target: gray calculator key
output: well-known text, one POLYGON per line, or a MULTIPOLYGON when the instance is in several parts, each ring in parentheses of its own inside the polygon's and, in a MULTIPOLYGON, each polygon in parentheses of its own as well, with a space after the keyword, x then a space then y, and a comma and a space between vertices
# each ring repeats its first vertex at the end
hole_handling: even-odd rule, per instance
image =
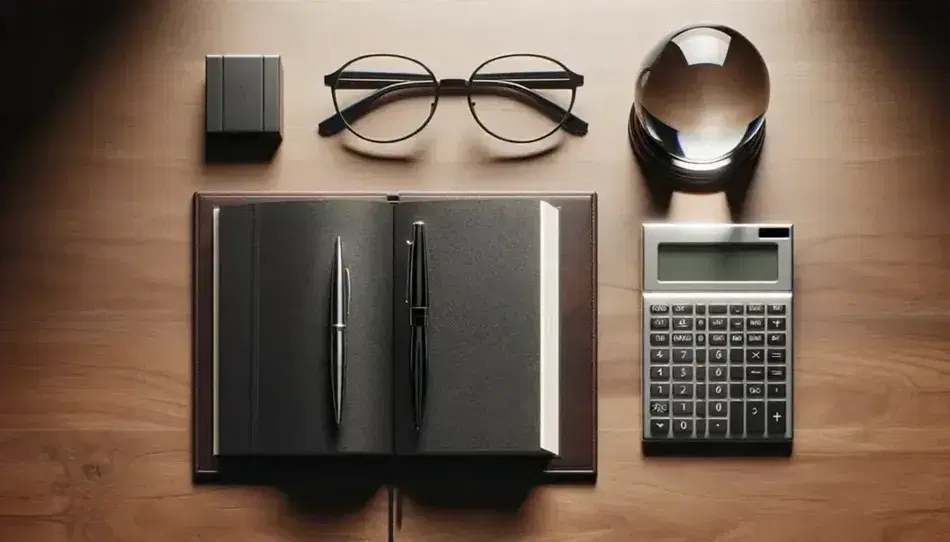
POLYGON ((726 399, 728 396, 728 385, 724 383, 716 383, 708 385, 708 392, 709 398, 714 399, 726 399))
POLYGON ((650 349, 650 359, 651 363, 669 363, 670 359, 670 351, 666 349, 650 349))
POLYGON ((650 333, 650 345, 659 347, 664 346, 670 346, 670 335, 667 333, 650 333))
POLYGON ((705 318, 697 318, 694 322, 695 330, 698 331, 705 331, 706 329, 706 324, 707 322, 705 318))
POLYGON ((767 321, 767 329, 770 331, 786 331, 786 318, 769 317, 767 321))
POLYGON ((698 333, 694 335, 695 345, 695 346, 700 347, 705 347, 706 345, 706 335, 703 333, 698 333))
POLYGON ((784 399, 786 396, 786 388, 785 384, 768 384, 767 388, 768 398, 780 398, 784 399))
POLYGON ((655 366, 650 368, 650 376, 652 380, 659 381, 668 381, 670 378, 670 370, 669 366, 659 365, 661 366, 655 366))
POLYGON ((672 346, 693 346, 693 333, 672 333, 672 346))
POLYGON ((650 314, 667 314, 669 311, 669 305, 665 304, 651 304, 650 307, 650 314))
POLYGON ((764 398, 765 388, 764 384, 760 383, 750 383, 746 385, 746 396, 749 398, 764 398))
POLYGON ((713 318, 709 318, 708 323, 708 329, 711 331, 723 331, 727 330, 728 326, 728 319, 721 317, 717 317, 713 318))
POLYGON ((669 398, 670 394, 670 384, 655 383, 650 385, 650 398, 669 398))
POLYGON ((765 378, 765 371, 764 367, 758 366, 750 366, 745 368, 745 376, 747 381, 752 382, 764 382, 765 378))
POLYGON ((781 364, 786 362, 786 353, 784 349, 769 349, 766 354, 767 360, 769 364, 781 364))
POLYGON ((673 368, 673 380, 678 381, 693 381, 693 366, 681 365, 673 368))
POLYGON ((708 375, 710 382, 726 382, 728 373, 726 366, 714 366, 709 368, 708 375))
POLYGON ((767 313, 770 315, 786 315, 786 306, 783 304, 769 304, 767 307, 767 313))
POLYGON ((727 313, 727 306, 723 304, 716 304, 714 305, 709 305, 708 310, 709 315, 723 315, 727 313))
POLYGON ((727 424, 726 419, 709 419, 708 424, 709 436, 724 436, 727 431, 727 424))
POLYGON ((710 333, 708 337, 709 345, 712 346, 727 346, 727 333, 710 333))
POLYGON ((650 423, 651 435, 653 437, 658 437, 665 438, 669 436, 670 427, 670 423, 669 419, 651 419, 650 423))
POLYGON ((673 397, 676 399, 689 399, 693 397, 693 393, 694 385, 691 383, 676 383, 673 387, 673 397))
POLYGON ((672 315, 693 315, 693 309, 692 305, 688 304, 673 304, 672 307, 672 315))
POLYGON ((693 401, 673 401, 673 416, 677 417, 692 416, 693 414, 693 401))
POLYGON ((709 350, 709 363, 726 363, 728 357, 728 353, 726 349, 722 348, 715 348, 709 350))
POLYGON ((786 378, 786 366, 772 366, 767 368, 767 380, 771 382, 776 381, 784 381, 786 378))
POLYGON ((685 363, 693 363, 694 359, 694 354, 692 349, 681 349, 680 348, 672 350, 672 358, 673 362, 678 364, 685 363))
POLYGON ((693 319, 686 317, 677 317, 672 320, 673 326, 673 330, 678 331, 691 331, 693 328, 693 319))
POLYGON ((658 416, 656 417, 668 416, 670 411, 670 401, 651 401, 650 406, 650 412, 651 416, 658 416))
POLYGON ((708 407, 708 417, 721 417, 725 418, 728 413, 728 407, 726 401, 710 401, 708 407))
POLYGON ((759 347, 764 346, 765 342, 765 335, 762 333, 746 333, 746 345, 752 347, 759 347))
POLYGON ((744 333, 731 333, 729 337, 729 342, 731 346, 744 346, 744 333))
POLYGON ((744 360, 744 350, 741 348, 733 348, 729 350, 729 359, 730 363, 742 363, 744 360))
POLYGON ((765 328, 765 322, 764 318, 748 318, 746 321, 746 329, 749 331, 763 331, 765 328))
POLYGON ((767 342, 768 346, 786 346, 786 335, 783 333, 767 333, 767 342))
POLYGON ((675 435, 680 436, 691 436, 693 432, 693 419, 674 419, 673 426, 673 431, 675 435))
POLYGON ((747 427, 747 433, 749 437, 760 437, 764 435, 765 431, 765 403, 762 401, 750 401, 745 404, 747 427))
POLYGON ((741 318, 731 318, 729 321, 729 330, 735 332, 739 332, 744 331, 744 320, 741 318))
POLYGON ((750 304, 746 306, 746 313, 750 315, 761 315, 765 314, 765 308, 764 304, 750 304))
POLYGON ((745 352, 745 362, 751 364, 763 364, 765 361, 765 351, 761 349, 746 349, 745 352))
POLYGON ((670 317, 654 317, 650 319, 650 329, 654 331, 659 331, 668 330, 670 326, 670 317))

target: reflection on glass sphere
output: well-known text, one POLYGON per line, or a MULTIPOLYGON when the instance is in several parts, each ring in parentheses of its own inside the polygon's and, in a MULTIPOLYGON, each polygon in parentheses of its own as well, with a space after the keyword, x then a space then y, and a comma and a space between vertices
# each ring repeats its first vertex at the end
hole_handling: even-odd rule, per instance
POLYGON ((649 161, 652 167, 665 167, 667 174, 694 186, 718 180, 729 170, 754 160, 758 155, 764 136, 765 114, 769 104, 770 86, 768 70, 760 53, 746 38, 734 30, 723 26, 696 26, 675 32, 657 46, 646 59, 636 82, 636 97, 630 120, 630 138, 639 159, 649 161))

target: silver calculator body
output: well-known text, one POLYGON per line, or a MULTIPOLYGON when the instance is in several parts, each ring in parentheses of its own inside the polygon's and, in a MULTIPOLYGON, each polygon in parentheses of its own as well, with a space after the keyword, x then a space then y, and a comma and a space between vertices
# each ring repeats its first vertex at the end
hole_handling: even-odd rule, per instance
POLYGON ((794 371, 793 310, 793 229, 791 224, 739 224, 660 223, 643 225, 642 251, 642 353, 643 441, 648 441, 756 443, 793 440, 792 384, 794 371))

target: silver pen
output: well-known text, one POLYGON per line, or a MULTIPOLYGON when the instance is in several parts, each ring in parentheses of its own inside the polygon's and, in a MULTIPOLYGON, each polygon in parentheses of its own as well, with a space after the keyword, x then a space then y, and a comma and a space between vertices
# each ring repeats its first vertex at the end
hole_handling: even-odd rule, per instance
POLYGON ((345 267, 342 254, 342 241, 339 236, 335 238, 331 280, 332 287, 330 303, 331 307, 330 322, 330 385, 334 420, 337 428, 341 427, 344 389, 346 358, 346 345, 345 334, 350 302, 350 280, 349 269, 345 267))

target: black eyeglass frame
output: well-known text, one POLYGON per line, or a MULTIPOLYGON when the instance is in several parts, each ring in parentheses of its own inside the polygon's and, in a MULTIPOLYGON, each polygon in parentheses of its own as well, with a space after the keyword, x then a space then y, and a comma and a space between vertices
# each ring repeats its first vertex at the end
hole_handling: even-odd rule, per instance
POLYGON ((319 135, 326 137, 348 130, 357 137, 369 142, 386 144, 404 141, 418 134, 429 124, 434 116, 440 96, 465 94, 471 115, 485 132, 502 141, 518 144, 529 144, 545 139, 561 129, 574 136, 584 136, 588 131, 588 123, 572 113, 578 88, 584 85, 584 76, 571 70, 561 62, 543 55, 527 53, 515 53, 498 56, 481 63, 467 79, 438 79, 430 68, 418 60, 404 55, 379 53, 363 55, 350 60, 334 72, 324 76, 324 85, 330 87, 335 113, 321 122, 318 128, 319 135), (411 133, 395 139, 374 139, 359 133, 350 123, 370 113, 386 95, 394 92, 419 89, 421 83, 427 89, 434 86, 433 100, 427 119, 411 133), (489 129, 475 113, 474 94, 497 94, 509 91, 512 98, 525 102, 556 123, 550 131, 537 138, 521 140, 504 137, 489 129), (493 74, 479 74, 480 69, 493 62, 514 57, 526 57, 550 61, 563 71, 513 72, 493 74), (347 73, 347 68, 357 62, 374 57, 392 58, 412 62, 422 67, 426 73, 421 74, 353 71, 347 73), (335 92, 340 89, 364 89, 377 91, 341 109, 335 92), (534 91, 536 89, 568 89, 572 92, 570 104, 565 108, 534 91))

